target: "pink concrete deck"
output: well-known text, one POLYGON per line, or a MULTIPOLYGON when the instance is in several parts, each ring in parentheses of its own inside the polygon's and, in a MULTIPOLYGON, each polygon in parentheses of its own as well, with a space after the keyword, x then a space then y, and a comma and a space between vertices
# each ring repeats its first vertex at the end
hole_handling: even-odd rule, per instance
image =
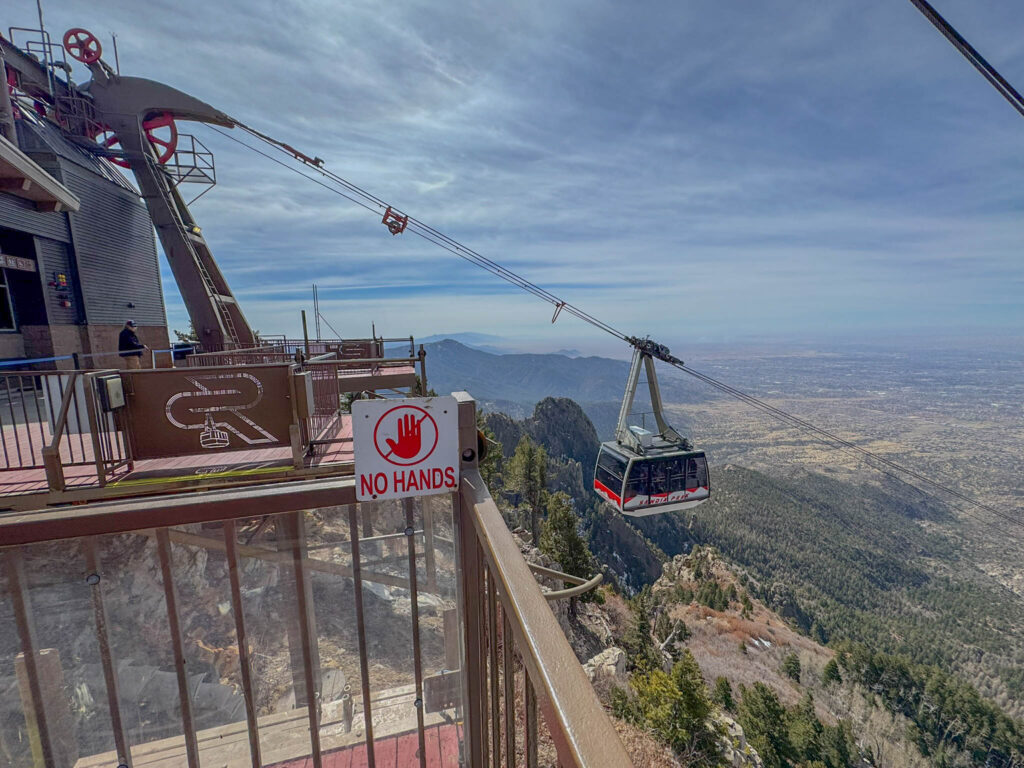
MULTIPOLYGON (((123 466, 107 477, 107 485, 113 489, 179 481, 266 475, 293 470, 290 447, 272 447, 259 449, 216 452, 138 461, 131 469, 123 466)), ((42 463, 41 446, 49 444, 52 437, 46 424, 32 423, 29 428, 23 425, 3 427, 3 445, 7 447, 8 461, 13 464, 19 463, 17 448, 21 449, 21 462, 38 466, 3 468, 3 454, 0 452, 0 497, 48 492, 48 485, 42 463)), ((89 435, 74 435, 62 439, 61 452, 66 486, 68 490, 99 487, 92 443, 89 435)), ((304 469, 353 462, 350 416, 342 415, 339 421, 319 438, 330 439, 330 443, 315 446, 313 455, 305 458, 304 469)))
MULTIPOLYGON (((424 731, 425 739, 425 762, 428 768, 459 768, 459 731, 455 723, 426 727, 424 731)), ((420 768, 418 733, 411 732, 374 740, 375 765, 379 768, 420 768)), ((368 764, 367 744, 362 744, 322 753, 322 768, 366 768, 368 764)), ((274 768, 313 768, 312 757, 275 764, 274 768)))

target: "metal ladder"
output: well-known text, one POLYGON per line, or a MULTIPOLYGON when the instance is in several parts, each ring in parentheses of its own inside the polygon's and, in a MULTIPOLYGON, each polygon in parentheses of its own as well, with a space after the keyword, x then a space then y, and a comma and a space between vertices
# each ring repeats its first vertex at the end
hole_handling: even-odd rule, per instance
POLYGON ((184 241, 188 243, 193 260, 197 266, 209 298, 216 308, 229 342, 235 346, 239 347, 239 341, 237 333, 231 314, 202 259, 192 245, 192 238, 196 235, 187 228, 182 220, 179 209, 170 192, 170 177, 166 170, 159 165, 153 157, 147 154, 147 161, 156 172, 161 199, 167 209, 171 211, 173 220, 184 241))

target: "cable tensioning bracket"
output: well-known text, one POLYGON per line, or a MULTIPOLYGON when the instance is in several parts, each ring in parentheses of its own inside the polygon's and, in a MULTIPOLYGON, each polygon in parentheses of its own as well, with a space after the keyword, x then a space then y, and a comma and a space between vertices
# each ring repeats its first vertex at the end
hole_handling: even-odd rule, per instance
POLYGON ((402 215, 392 209, 389 205, 384 215, 382 221, 388 228, 392 235, 397 235, 405 231, 409 219, 408 215, 402 215))

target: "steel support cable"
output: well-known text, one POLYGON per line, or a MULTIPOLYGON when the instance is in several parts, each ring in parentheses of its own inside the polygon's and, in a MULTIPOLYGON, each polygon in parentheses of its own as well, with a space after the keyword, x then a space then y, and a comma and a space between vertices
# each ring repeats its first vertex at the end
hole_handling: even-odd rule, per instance
MULTIPOLYGON (((408 220, 408 231, 430 242, 553 305, 561 311, 574 316, 624 341, 629 340, 627 335, 494 261, 471 249, 421 221, 410 216, 408 220)), ((211 129, 223 136, 353 202, 373 212, 375 207, 380 210, 390 207, 384 201, 334 173, 318 165, 305 164, 311 170, 343 187, 347 191, 342 191, 314 177, 211 125, 211 129), (362 199, 357 199, 351 195, 356 195, 362 199)), ((296 159, 295 153, 286 145, 238 122, 239 127, 288 156, 296 159)))
POLYGON ((341 340, 343 338, 336 329, 331 325, 327 319, 323 314, 318 312, 319 317, 330 329, 335 335, 337 339, 341 340))
POLYGON ((208 128, 224 137, 295 173, 330 191, 343 197, 374 213, 374 208, 362 201, 352 197, 312 176, 305 174, 301 170, 282 161, 263 151, 244 142, 225 131, 211 124, 207 124, 208 128))
POLYGON ((1024 115, 1024 98, 978 51, 949 24, 927 0, 909 0, 947 39, 996 89, 1020 114, 1024 115))
MULTIPOLYGON (((662 360, 710 386, 754 407, 783 422, 815 435, 818 440, 835 449, 851 451, 970 505, 987 512, 1008 523, 1024 527, 1024 522, 931 479, 925 475, 865 449, 807 421, 775 407, 679 362, 662 360)), ((490 259, 485 257, 420 221, 409 216, 408 229, 414 234, 555 306, 579 319, 628 343, 633 343, 634 339, 490 259)), ((217 133, 349 200, 372 212, 390 207, 384 201, 319 165, 303 161, 307 167, 362 199, 357 199, 344 191, 322 181, 215 127, 209 126, 217 133)), ((294 159, 302 159, 290 147, 238 122, 246 131, 294 159)), ((1007 532, 995 524, 954 505, 959 511, 1006 534, 1007 532)), ((896 476, 879 466, 872 465, 873 469, 889 476, 896 476)))
MULTIPOLYGON (((436 244, 446 243, 451 252, 530 292, 580 319, 624 340, 628 337, 597 318, 568 303, 546 290, 421 221, 409 215, 408 220, 409 227, 422 237, 436 244)), ((380 209, 395 208, 366 190, 315 162, 311 164, 292 147, 236 120, 238 126, 255 137, 294 159, 299 159, 316 172, 375 205, 380 209)))

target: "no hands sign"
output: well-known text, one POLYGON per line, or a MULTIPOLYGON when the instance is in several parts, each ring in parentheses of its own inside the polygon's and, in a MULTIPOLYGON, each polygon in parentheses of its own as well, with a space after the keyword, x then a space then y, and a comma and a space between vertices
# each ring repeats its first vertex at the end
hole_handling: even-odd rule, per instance
POLYGON ((353 402, 352 415, 357 499, 361 501, 409 497, 451 492, 457 489, 459 477, 458 426, 456 399, 450 396, 429 398, 408 398, 397 400, 358 400, 353 402))

